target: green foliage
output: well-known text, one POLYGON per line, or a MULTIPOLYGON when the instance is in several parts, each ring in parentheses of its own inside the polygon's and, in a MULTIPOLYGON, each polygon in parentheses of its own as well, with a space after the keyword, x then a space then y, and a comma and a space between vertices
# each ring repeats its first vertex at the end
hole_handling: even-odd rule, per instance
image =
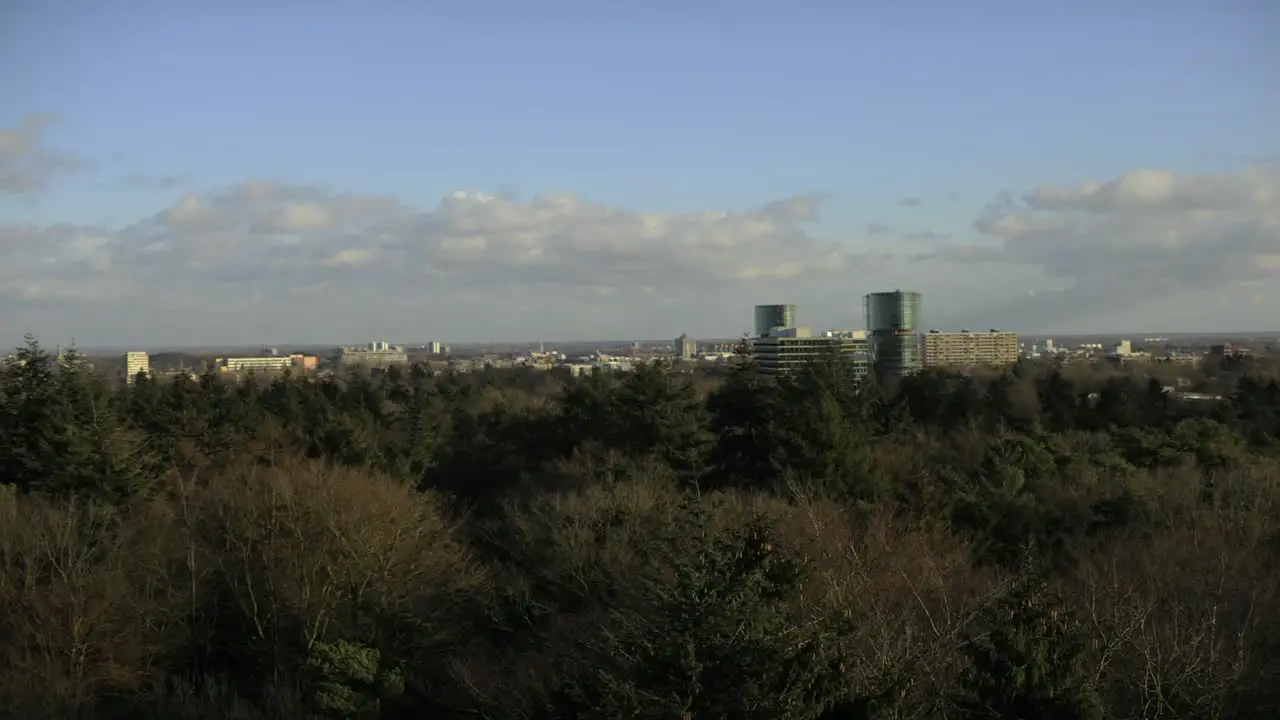
POLYGON ((780 474, 785 461, 780 432, 782 398, 777 384, 761 377, 749 362, 740 362, 732 369, 727 379, 708 398, 709 425, 715 439, 710 451, 710 463, 713 469, 709 479, 712 486, 762 489, 770 486, 780 474))
POLYGON ((963 684, 964 694, 958 703, 961 717, 977 720, 1021 720, 1029 718, 1044 718, 1048 720, 1101 720, 1105 715, 1103 705, 1090 673, 1083 632, 1070 613, 1058 603, 1044 581, 1029 576, 1022 578, 989 612, 987 633, 971 640, 966 649, 971 665, 963 684))
POLYGON ((1185 418, 1164 429, 1127 428, 1117 434, 1117 440, 1129 461, 1141 467, 1175 467, 1191 464, 1214 470, 1224 469, 1242 462, 1246 453, 1245 441, 1223 424, 1206 418, 1185 418))
POLYGON ((0 371, 0 441, 1 473, 20 488, 51 494, 97 496, 114 501, 123 501, 140 494, 145 494, 161 472, 161 463, 145 434, 125 423, 103 381, 86 367, 83 360, 72 350, 56 360, 43 351, 33 339, 0 371))
POLYGON ((403 693, 404 682, 399 670, 381 667, 379 650, 340 640, 332 643, 318 642, 312 646, 306 662, 305 673, 309 681, 307 696, 312 698, 316 711, 324 717, 347 719, 379 716, 380 703, 383 699, 403 693))
POLYGON ((140 378, 114 388, 73 351, 54 359, 30 338, 0 370, 0 705, 23 717, 598 717, 711 718, 1100 717, 1103 704, 1117 717, 1271 717, 1280 712, 1280 667, 1273 662, 1280 622, 1267 599, 1280 596, 1274 541, 1280 534, 1280 387, 1254 360, 1211 365, 1196 382, 1228 396, 1222 403, 1182 403, 1155 377, 1024 362, 1005 374, 928 372, 889 385, 862 379, 835 354, 781 378, 762 377, 744 356, 710 372, 660 363, 580 377, 524 369, 437 373, 424 368, 327 376, 140 378))
POLYGON ((599 639, 586 641, 571 666, 566 694, 580 718, 623 718, 730 717, 748 719, 813 718, 847 693, 838 635, 804 621, 797 603, 805 567, 788 554, 766 519, 759 517, 717 532, 709 531, 705 508, 692 496, 681 509, 682 517, 657 539, 653 550, 672 563, 672 581, 645 587, 640 608, 616 611, 599 639))

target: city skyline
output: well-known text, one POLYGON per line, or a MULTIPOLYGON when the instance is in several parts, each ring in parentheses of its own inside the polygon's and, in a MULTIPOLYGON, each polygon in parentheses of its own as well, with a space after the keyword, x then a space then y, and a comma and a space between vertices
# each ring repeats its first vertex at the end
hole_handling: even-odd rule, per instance
POLYGON ((15 345, 30 331, 47 345, 142 347, 325 343, 346 338, 440 339, 455 343, 612 338, 731 337, 751 329, 753 305, 794 302, 814 328, 860 328, 863 294, 908 287, 924 294, 923 329, 1002 328, 1029 335, 1270 329, 1280 308, 1280 107, 1280 51, 1266 42, 1280 29, 1280 8, 1245 0, 1213 6, 1083 4, 1070 13, 989 3, 843 9, 809 1, 779 9, 748 1, 729 16, 665 2, 608 10, 578 2, 408 9, 379 4, 320 13, 289 0, 259 10, 168 8, 132 2, 5 10, 0 27, 0 63, 30 70, 0 78, 0 172, 0 342, 15 345))

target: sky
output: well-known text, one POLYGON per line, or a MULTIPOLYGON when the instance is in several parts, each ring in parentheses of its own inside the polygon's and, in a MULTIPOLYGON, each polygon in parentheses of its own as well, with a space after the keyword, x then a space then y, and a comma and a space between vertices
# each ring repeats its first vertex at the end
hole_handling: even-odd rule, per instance
POLYGON ((897 289, 921 291, 928 328, 1003 328, 1031 334, 1280 330, 1280 4, 1263 0, 1025 0, 589 2, 585 0, 172 2, 47 0, 0 5, 0 343, 15 345, 30 331, 46 345, 114 346, 603 339, 738 336, 751 329, 753 304, 796 303, 801 324, 822 328, 861 328, 864 293, 897 289))

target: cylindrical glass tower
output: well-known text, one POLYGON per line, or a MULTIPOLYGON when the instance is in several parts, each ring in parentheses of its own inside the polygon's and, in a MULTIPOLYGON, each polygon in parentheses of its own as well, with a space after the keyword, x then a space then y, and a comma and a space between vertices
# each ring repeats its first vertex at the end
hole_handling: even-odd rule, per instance
POLYGON ((894 291, 868 294, 865 299, 866 325, 870 338, 876 373, 882 377, 900 377, 920 371, 923 365, 919 334, 921 311, 921 295, 917 292, 894 291))
POLYGON ((773 328, 782 327, 786 328, 795 327, 797 306, 793 304, 778 304, 774 305, 759 305, 755 307, 754 318, 754 330, 755 336, 760 337, 766 336, 773 328))

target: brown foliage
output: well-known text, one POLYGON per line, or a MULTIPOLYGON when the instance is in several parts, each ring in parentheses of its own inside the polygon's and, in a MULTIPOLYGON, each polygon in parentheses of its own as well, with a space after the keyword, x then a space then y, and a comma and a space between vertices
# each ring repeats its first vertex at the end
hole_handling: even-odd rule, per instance
MULTIPOLYGON (((341 639, 376 647, 414 683, 498 717, 534 717, 559 687, 559 669, 576 649, 616 627, 619 616, 644 614, 656 588, 672 581, 670 560, 656 549, 654 538, 677 527, 685 494, 662 465, 586 451, 556 468, 569 492, 543 492, 510 507, 484 544, 501 548, 483 564, 467 545, 460 522, 440 499, 365 472, 279 455, 271 468, 248 462, 219 469, 209 477, 170 476, 157 496, 121 509, 19 496, 0 489, 0 703, 27 717, 73 714, 113 695, 150 695, 169 717, 256 716, 227 684, 174 688, 174 659, 213 639, 278 675, 259 678, 282 708, 298 701, 293 672, 309 645, 341 639), (492 629, 472 622, 487 611, 492 629)), ((1065 604, 1083 622, 1092 641, 1090 666, 1115 718, 1270 718, 1280 711, 1280 619, 1279 474, 1262 460, 1216 475, 1210 493, 1196 468, 1126 474, 1081 463, 1067 467, 1042 490, 1055 507, 1084 507, 1123 488, 1143 514, 1140 531, 1117 530, 1054 581, 1065 604)), ((708 533, 764 515, 777 530, 780 549, 809 567, 803 585, 785 608, 800 622, 828 626, 850 654, 845 667, 853 696, 891 696, 899 717, 941 717, 965 667, 961 645, 981 612, 1007 585, 1010 577, 978 567, 972 550, 936 513, 896 514, 889 504, 854 509, 797 491, 789 501, 767 494, 731 492, 700 495, 708 533)), ((976 432, 875 449, 880 463, 899 481, 944 488, 932 465, 945 456, 965 472, 979 466, 988 439, 976 432)), ((1078 434, 1062 439, 1070 454, 1084 458, 1106 449, 1097 436, 1078 434)))
POLYGON ((0 607, 0 701, 46 708, 55 703, 75 709, 104 694, 157 690, 164 680, 157 662, 192 641, 188 621, 204 612, 221 642, 243 657, 265 652, 276 671, 288 671, 314 642, 342 637, 382 648, 394 660, 410 668, 434 662, 434 654, 465 628, 456 620, 464 605, 484 595, 486 575, 459 540, 456 525, 439 499, 360 472, 297 460, 272 469, 238 466, 203 484, 174 477, 161 497, 120 511, 77 503, 56 506, 39 499, 0 494, 0 607), (229 631, 236 616, 248 630, 243 637, 229 631))
POLYGON ((382 640, 403 659, 417 658, 455 631, 445 619, 485 584, 485 575, 458 540, 456 521, 449 519, 440 499, 356 470, 328 467, 316 462, 296 461, 270 469, 242 466, 193 491, 195 532, 214 568, 215 580, 224 585, 251 630, 251 642, 261 643, 276 656, 332 638, 357 639, 375 646, 382 640))
POLYGON ((170 587, 147 576, 146 568, 169 552, 151 532, 163 520, 148 507, 141 507, 129 517, 114 509, 81 502, 62 504, 0 492, 0 608, 0 705, 37 712, 76 707, 102 693, 135 691, 148 685, 153 664, 164 650, 166 633, 173 623, 170 587))

